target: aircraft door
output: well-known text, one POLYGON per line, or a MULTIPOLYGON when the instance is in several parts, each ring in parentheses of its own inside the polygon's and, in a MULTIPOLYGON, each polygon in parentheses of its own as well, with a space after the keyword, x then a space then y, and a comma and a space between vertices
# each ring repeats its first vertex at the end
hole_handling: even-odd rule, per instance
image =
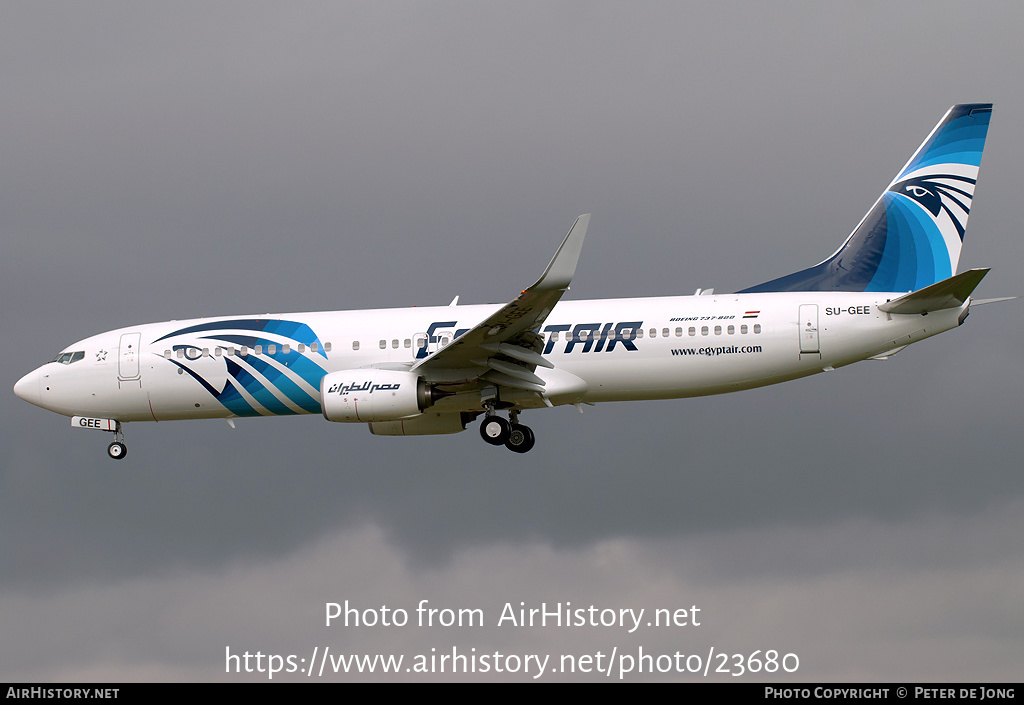
POLYGON ((140 378, 140 352, 141 332, 123 334, 120 338, 118 360, 118 376, 120 380, 132 380, 140 378))
POLYGON ((818 306, 815 304, 799 305, 800 347, 800 354, 815 354, 820 353, 818 324, 818 306))

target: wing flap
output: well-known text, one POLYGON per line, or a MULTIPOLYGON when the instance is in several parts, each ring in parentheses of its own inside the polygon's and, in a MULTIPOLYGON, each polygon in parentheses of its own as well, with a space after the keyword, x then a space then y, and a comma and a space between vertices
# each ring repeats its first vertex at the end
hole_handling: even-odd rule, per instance
POLYGON ((555 365, 538 353, 526 348, 508 343, 501 343, 499 344, 487 344, 480 346, 485 350, 495 353, 500 353, 525 363, 546 368, 553 369, 555 365))

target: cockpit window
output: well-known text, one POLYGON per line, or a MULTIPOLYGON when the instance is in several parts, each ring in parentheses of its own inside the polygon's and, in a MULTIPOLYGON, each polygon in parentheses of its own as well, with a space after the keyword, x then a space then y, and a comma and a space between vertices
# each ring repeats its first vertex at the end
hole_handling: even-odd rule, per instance
POLYGON ((85 355, 84 351, 75 351, 73 352, 64 352, 58 355, 53 361, 62 364, 68 365, 83 359, 85 355))

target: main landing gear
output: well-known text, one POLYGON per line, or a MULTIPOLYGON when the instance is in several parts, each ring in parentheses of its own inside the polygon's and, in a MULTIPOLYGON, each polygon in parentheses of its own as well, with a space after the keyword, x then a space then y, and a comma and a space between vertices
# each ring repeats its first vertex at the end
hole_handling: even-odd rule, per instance
POLYGON ((514 410, 510 411, 510 422, 497 415, 492 410, 488 410, 480 426, 480 434, 484 441, 492 445, 503 445, 510 450, 517 453, 525 453, 532 449, 535 443, 535 437, 533 432, 529 427, 518 423, 518 412, 514 410))

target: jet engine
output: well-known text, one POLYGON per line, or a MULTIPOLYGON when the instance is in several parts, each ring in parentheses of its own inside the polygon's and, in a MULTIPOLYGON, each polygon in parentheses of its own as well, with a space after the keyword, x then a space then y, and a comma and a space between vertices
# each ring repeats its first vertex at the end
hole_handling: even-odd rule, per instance
POLYGON ((372 422, 393 421, 415 416, 434 404, 437 399, 447 395, 438 391, 419 376, 410 372, 368 368, 333 372, 322 377, 320 389, 323 414, 326 419, 333 422, 372 422))

